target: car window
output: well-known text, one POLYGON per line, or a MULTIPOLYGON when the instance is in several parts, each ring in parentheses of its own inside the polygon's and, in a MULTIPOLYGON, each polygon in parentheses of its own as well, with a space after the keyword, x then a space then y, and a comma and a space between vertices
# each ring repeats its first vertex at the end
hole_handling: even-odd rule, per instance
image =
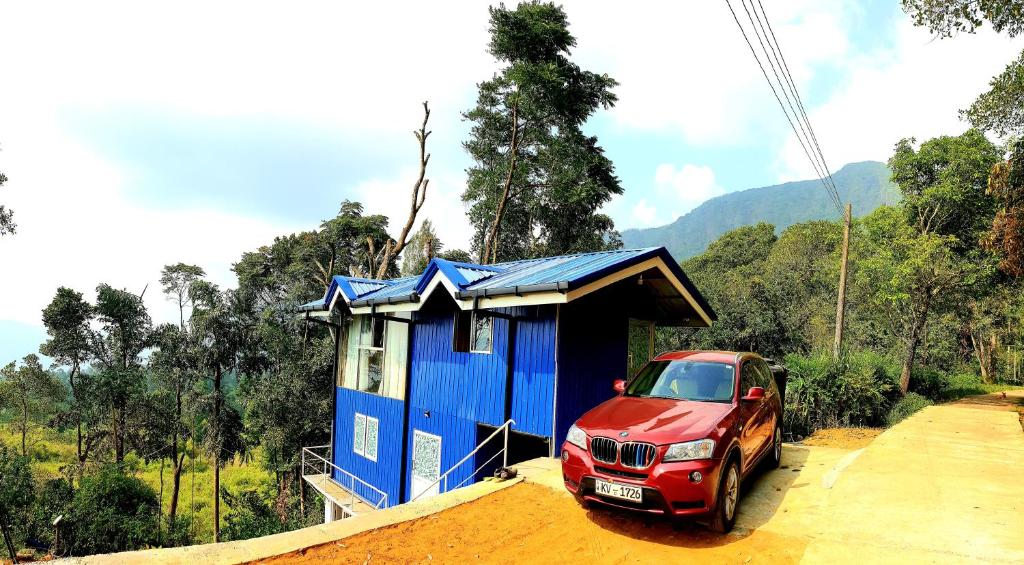
POLYGON ((746 395, 750 388, 758 386, 762 386, 759 381, 759 376, 756 370, 754 360, 749 360, 743 363, 741 374, 741 381, 740 392, 741 396, 746 395))
POLYGON ((626 396, 667 398, 679 400, 722 402, 731 402, 733 397, 735 368, 732 364, 678 360, 680 361, 652 361, 643 367, 638 374, 629 384, 624 394, 626 396))
POLYGON ((758 360, 756 366, 760 379, 762 387, 768 392, 777 392, 777 388, 771 371, 766 362, 762 360, 758 360))

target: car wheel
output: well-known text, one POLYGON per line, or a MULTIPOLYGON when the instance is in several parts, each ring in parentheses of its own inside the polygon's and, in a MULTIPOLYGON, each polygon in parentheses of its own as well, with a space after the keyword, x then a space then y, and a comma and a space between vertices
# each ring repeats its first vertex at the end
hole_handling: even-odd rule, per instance
POLYGON ((769 468, 774 469, 778 468, 781 464, 782 454, 782 435, 780 427, 776 427, 772 440, 772 450, 768 458, 768 464, 769 468))
POLYGON ((716 507, 709 527, 714 531, 720 533, 728 533, 734 527, 740 494, 741 480, 738 464, 735 460, 731 460, 724 471, 720 483, 716 507))

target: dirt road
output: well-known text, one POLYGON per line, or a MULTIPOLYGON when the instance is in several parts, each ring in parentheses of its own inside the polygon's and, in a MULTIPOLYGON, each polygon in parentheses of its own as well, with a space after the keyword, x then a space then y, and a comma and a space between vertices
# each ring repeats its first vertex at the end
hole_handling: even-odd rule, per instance
POLYGON ((431 516, 358 534, 336 542, 277 557, 270 562, 423 563, 553 563, 557 562, 642 563, 685 560, 700 563, 753 563, 1000 562, 1024 562, 1024 484, 1019 475, 1024 466, 1024 434, 1007 401, 994 397, 927 408, 857 450, 812 446, 786 445, 783 469, 760 474, 748 482, 734 534, 719 537, 696 525, 676 530, 664 522, 608 510, 583 510, 562 489, 557 469, 525 469, 528 481, 431 516))

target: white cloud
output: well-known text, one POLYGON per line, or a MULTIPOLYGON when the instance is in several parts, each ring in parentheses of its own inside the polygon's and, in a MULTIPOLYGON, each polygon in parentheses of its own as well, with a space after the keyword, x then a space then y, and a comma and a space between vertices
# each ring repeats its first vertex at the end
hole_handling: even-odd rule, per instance
POLYGON ((658 212, 656 208, 648 203, 645 198, 641 198, 634 206, 632 212, 632 217, 636 224, 642 227, 650 227, 658 224, 658 212))
POLYGON ((661 217, 665 221, 672 221, 677 217, 688 212, 706 200, 723 194, 727 191, 716 182, 714 171, 709 167, 690 164, 685 164, 678 168, 671 164, 666 163, 658 166, 655 171, 655 188, 662 208, 670 217, 661 217))
MULTIPOLYGON (((592 71, 607 72, 621 83, 616 92, 620 101, 611 112, 619 126, 681 135, 687 142, 704 145, 731 145, 752 140, 757 130, 776 126, 781 117, 767 112, 774 109, 775 101, 724 2, 676 2, 624 9, 600 2, 596 8, 567 7, 580 45, 578 55, 592 71)), ((787 56, 787 61, 798 86, 809 80, 817 67, 834 64, 848 53, 849 43, 844 25, 849 7, 837 1, 803 0, 769 4, 767 11, 774 30, 787 56)), ((742 22, 747 18, 738 2, 732 2, 742 22)), ((751 41, 757 41, 748 28, 751 41)))
MULTIPOLYGON (((1024 39, 1010 40, 986 30, 948 40, 935 40, 924 28, 915 28, 904 18, 897 22, 896 42, 891 47, 874 53, 851 58, 845 66, 842 85, 832 97, 819 106, 809 109, 809 116, 833 173, 842 164, 865 160, 887 160, 898 140, 905 137, 915 137, 921 140, 940 135, 961 133, 969 126, 959 118, 958 111, 968 106, 987 86, 990 79, 1024 48, 1024 39)), ((781 181, 816 176, 796 137, 792 133, 780 151, 777 172, 781 181)))

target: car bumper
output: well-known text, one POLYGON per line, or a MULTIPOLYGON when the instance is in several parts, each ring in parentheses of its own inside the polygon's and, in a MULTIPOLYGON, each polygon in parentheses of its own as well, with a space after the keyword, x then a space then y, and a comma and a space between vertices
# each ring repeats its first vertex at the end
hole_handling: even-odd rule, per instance
POLYGON ((697 516, 709 513, 714 508, 721 460, 709 460, 657 463, 645 469, 637 469, 595 462, 587 451, 567 442, 562 446, 562 468, 565 487, 579 499, 625 509, 655 514, 678 516, 697 516), (643 491, 643 500, 639 503, 596 494, 595 489, 595 479, 641 487, 643 491), (703 476, 699 482, 694 482, 690 477, 695 470, 703 476))

